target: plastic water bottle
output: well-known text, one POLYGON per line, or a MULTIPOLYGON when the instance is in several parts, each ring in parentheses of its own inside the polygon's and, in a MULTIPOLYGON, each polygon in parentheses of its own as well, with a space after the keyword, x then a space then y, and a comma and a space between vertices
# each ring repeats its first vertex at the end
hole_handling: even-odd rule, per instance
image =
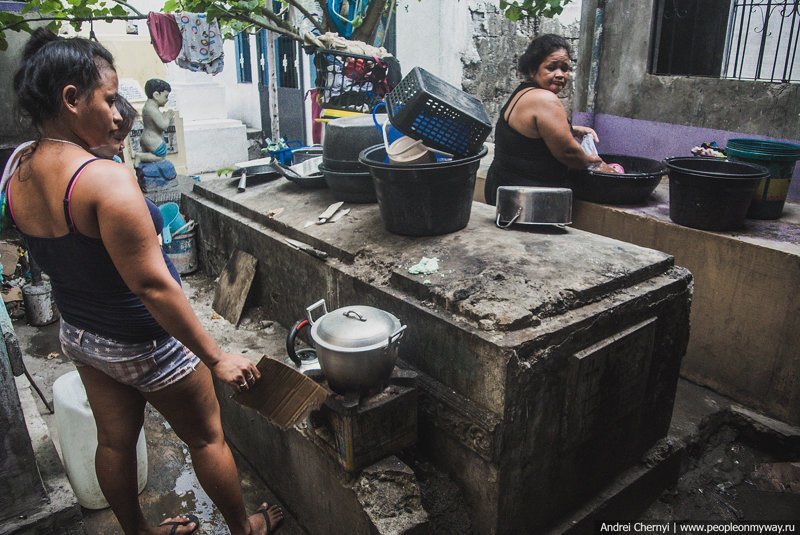
MULTIPOLYGON (((110 507, 102 493, 95 471, 95 454, 97 447, 97 429, 83 384, 77 371, 72 371, 58 378, 53 385, 54 412, 62 459, 65 471, 80 505, 88 509, 102 509, 110 507)), ((138 493, 142 492, 146 486, 148 461, 144 428, 139 435, 137 445, 137 467, 138 493)))

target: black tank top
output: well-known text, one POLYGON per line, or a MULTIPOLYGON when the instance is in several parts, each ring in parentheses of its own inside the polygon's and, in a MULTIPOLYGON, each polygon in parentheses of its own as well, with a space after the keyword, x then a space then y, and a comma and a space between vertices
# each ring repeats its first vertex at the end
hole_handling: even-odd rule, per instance
MULTIPOLYGON (((66 235, 52 238, 32 236, 22 233, 29 251, 42 270, 50 276, 54 299, 64 320, 76 327, 120 341, 133 343, 164 338, 168 335, 152 316, 138 297, 134 295, 121 278, 101 240, 80 234, 76 228, 70 213, 70 198, 75 182, 85 167, 96 159, 83 163, 71 178, 64 197, 64 213, 70 231, 66 235)), ((156 232, 161 233, 163 220, 159 209, 150 200, 145 198, 156 232)), ((180 276, 162 249, 164 260, 174 279, 180 283, 180 276)), ((13 215, 10 182, 7 188, 7 200, 12 222, 13 215)))
MULTIPOLYGON (((534 82, 523 82, 514 91, 500 112, 495 131, 495 148, 494 159, 489 169, 485 186, 485 195, 487 202, 492 205, 496 204, 496 189, 500 186, 529 186, 564 187, 568 186, 567 167, 555 158, 541 138, 529 138, 513 129, 505 118, 507 109, 517 94, 538 88, 534 82)), ((518 99, 509 111, 509 116, 519 101, 518 99)))

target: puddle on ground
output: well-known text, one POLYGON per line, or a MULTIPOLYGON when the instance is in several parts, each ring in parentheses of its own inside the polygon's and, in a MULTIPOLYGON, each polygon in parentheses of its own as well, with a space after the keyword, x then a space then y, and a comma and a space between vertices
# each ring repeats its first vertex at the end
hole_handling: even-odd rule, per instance
MULTIPOLYGON (((49 325, 38 327, 30 327, 36 331, 30 336, 26 349, 27 354, 38 357, 46 357, 54 353, 60 353, 61 349, 58 335, 59 329, 59 322, 54 322, 49 325)), ((21 327, 15 326, 15 330, 21 327)), ((58 357, 63 359, 63 356, 58 357)))
POLYGON ((740 429, 726 425, 720 428, 703 446, 702 450, 691 456, 688 469, 673 487, 668 489, 645 511, 640 520, 657 522, 691 520, 729 522, 779 520, 800 520, 800 495, 783 492, 768 492, 757 488, 754 481, 753 471, 763 463, 786 462, 797 462, 800 458, 797 451, 782 450, 778 445, 761 442, 757 444, 746 436, 740 429))

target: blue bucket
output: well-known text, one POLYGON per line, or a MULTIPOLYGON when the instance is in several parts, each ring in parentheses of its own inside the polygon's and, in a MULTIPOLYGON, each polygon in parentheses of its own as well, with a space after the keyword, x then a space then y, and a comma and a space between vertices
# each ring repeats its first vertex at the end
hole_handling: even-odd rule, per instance
POLYGON ((162 215, 163 221, 162 240, 164 244, 169 244, 172 240, 172 234, 186 225, 186 222, 180 213, 180 210, 178 204, 174 202, 169 202, 159 206, 159 209, 162 215))

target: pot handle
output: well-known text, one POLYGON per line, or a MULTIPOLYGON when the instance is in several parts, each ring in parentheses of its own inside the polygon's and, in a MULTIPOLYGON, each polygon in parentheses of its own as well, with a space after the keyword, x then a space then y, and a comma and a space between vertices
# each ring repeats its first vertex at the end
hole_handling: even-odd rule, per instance
POLYGON ((302 366, 302 362, 295 349, 295 342, 300 330, 310 324, 308 319, 304 319, 295 323, 291 328, 288 334, 286 342, 286 350, 289 357, 295 365, 299 367, 302 366))
POLYGON ((391 335, 389 337, 388 341, 387 348, 390 347, 401 339, 408 325, 403 325, 396 331, 391 335))
POLYGON ((310 306, 306 308, 307 313, 307 317, 310 324, 313 326, 315 322, 312 315, 312 312, 322 306, 323 310, 323 313, 321 317, 328 313, 326 304, 324 299, 322 299, 310 306))
POLYGON ((511 220, 504 224, 501 224, 501 214, 497 214, 496 222, 496 226, 503 229, 507 229, 518 219, 522 211, 521 206, 517 211, 515 215, 511 220))

